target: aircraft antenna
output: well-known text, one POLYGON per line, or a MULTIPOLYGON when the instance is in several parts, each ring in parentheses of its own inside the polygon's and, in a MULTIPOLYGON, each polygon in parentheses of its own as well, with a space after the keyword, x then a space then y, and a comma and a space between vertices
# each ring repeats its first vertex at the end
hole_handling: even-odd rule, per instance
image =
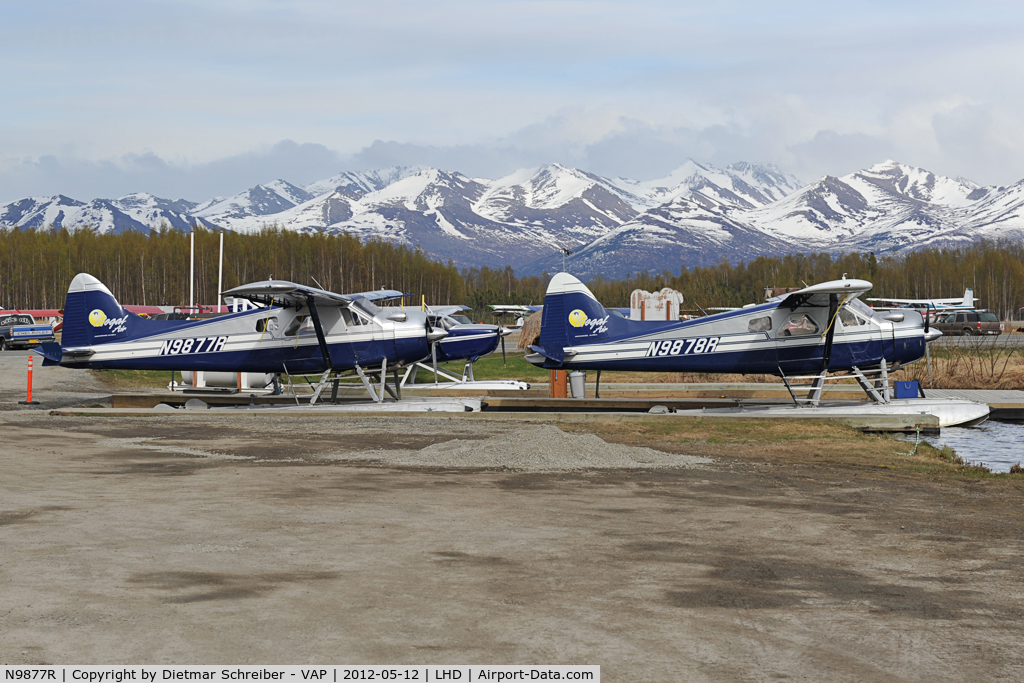
POLYGON ((310 277, 317 286, 321 289, 325 289, 311 274, 310 277))

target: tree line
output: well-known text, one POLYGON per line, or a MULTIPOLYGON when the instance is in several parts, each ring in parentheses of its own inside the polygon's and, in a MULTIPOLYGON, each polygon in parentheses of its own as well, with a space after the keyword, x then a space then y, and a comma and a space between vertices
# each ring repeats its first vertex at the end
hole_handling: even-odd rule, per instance
MULTIPOLYGON (((843 277, 862 278, 875 283, 870 296, 915 298, 959 296, 966 287, 972 287, 982 306, 997 312, 1002 319, 1013 318, 1024 303, 1024 245, 1012 242, 980 242, 954 249, 927 249, 900 256, 877 257, 872 253, 790 255, 708 267, 681 268, 680 274, 639 272, 619 280, 597 277, 587 282, 597 298, 608 306, 628 306, 630 293, 637 288, 653 291, 667 287, 683 292, 689 309, 747 304, 762 301, 765 287, 795 287, 843 277)), ((487 303, 542 304, 550 275, 516 277, 512 266, 458 269, 452 262, 439 263, 420 249, 378 240, 362 241, 350 234, 302 233, 270 228, 251 234, 224 232, 224 289, 272 277, 345 293, 392 287, 410 295, 406 303, 465 304, 473 307, 475 319, 486 319, 487 303)), ((182 306, 189 303, 189 234, 167 228, 145 233, 98 234, 92 230, 34 229, 0 229, 0 304, 5 308, 62 308, 66 291, 75 273, 87 272, 102 280, 120 301, 133 304, 182 306)), ((195 228, 195 301, 202 304, 216 304, 220 231, 195 228)))
MULTIPOLYGON (((0 231, 0 303, 5 308, 62 308, 67 289, 74 275, 84 271, 100 279, 121 302, 146 305, 186 306, 190 299, 190 235, 170 228, 144 233, 99 234, 87 229, 76 231, 14 228, 0 231)), ((463 280, 455 265, 436 262, 420 250, 380 241, 363 242, 348 234, 302 233, 268 229, 252 234, 224 233, 223 289, 271 278, 301 283, 338 292, 354 292, 391 287, 438 304, 462 301, 465 291, 463 280)), ((195 303, 217 304, 220 232, 199 227, 195 228, 195 303)))

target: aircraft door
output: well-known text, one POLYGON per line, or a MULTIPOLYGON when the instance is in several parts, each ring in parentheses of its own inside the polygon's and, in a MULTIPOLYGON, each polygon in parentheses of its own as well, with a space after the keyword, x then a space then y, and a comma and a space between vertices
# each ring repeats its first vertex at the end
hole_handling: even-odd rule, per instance
POLYGON ((881 340, 882 354, 887 360, 891 364, 895 359, 895 352, 894 323, 886 321, 879 321, 881 340))
POLYGON ((851 306, 843 306, 840 310, 834 340, 832 357, 833 365, 865 367, 877 363, 879 352, 879 332, 877 324, 867 315, 852 310, 851 306))
POLYGON ((802 307, 791 311, 784 308, 778 311, 779 317, 775 319, 775 338, 778 366, 785 375, 812 373, 819 372, 822 368, 824 352, 824 342, 823 333, 827 324, 828 308, 802 307))
POLYGON ((381 336, 375 332, 379 328, 369 317, 358 309, 342 309, 342 313, 354 362, 362 366, 366 366, 379 361, 380 354, 375 349, 375 337, 381 336))

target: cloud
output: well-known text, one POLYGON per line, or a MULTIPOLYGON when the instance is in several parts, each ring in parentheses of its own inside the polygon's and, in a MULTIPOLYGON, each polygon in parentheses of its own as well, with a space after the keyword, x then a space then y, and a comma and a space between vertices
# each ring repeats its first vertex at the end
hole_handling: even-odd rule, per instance
POLYGON ((947 168, 956 169, 955 174, 971 178, 983 178, 988 182, 996 182, 992 170, 1016 166, 1024 148, 1018 121, 1007 121, 993 106, 977 104, 961 104, 947 111, 935 113, 931 119, 934 135, 947 168))
POLYGON ((788 150, 793 156, 795 165, 804 171, 807 178, 813 178, 828 174, 839 175, 870 166, 884 159, 898 157, 898 152, 890 142, 884 139, 862 133, 839 133, 833 130, 819 130, 811 139, 789 146, 788 150), (847 169, 841 172, 836 171, 840 168, 847 169))
POLYGON ((343 156, 322 145, 284 140, 264 150, 249 152, 199 164, 174 164, 151 152, 127 155, 113 160, 93 161, 47 155, 36 158, 9 160, 0 166, 1 203, 26 196, 64 194, 78 199, 113 198, 133 192, 147 192, 169 198, 182 198, 200 201, 216 196, 230 195, 257 184, 281 178, 297 184, 305 184, 337 173, 343 162, 343 156))

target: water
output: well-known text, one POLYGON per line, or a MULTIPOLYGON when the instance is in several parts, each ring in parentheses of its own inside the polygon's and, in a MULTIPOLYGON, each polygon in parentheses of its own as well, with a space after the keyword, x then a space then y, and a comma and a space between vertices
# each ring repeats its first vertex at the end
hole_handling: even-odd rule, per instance
MULTIPOLYGON (((945 445, 953 448, 964 461, 984 466, 994 473, 1007 473, 1012 465, 1024 461, 1024 424, 1004 422, 988 421, 979 426, 969 428, 955 427, 943 428, 940 435, 924 437, 921 439, 940 449, 945 445)), ((916 437, 909 437, 912 442, 916 437)))

